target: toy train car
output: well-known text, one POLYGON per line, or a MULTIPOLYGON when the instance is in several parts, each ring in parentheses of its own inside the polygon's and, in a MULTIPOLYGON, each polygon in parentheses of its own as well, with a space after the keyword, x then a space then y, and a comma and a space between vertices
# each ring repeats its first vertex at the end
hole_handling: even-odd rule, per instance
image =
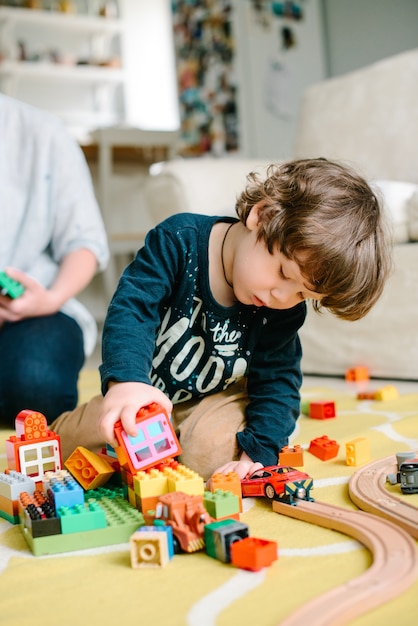
POLYGON ((402 493, 407 494, 418 493, 418 454, 415 452, 403 452, 396 455, 398 470, 397 474, 391 474, 387 476, 387 480, 392 484, 400 484, 400 486, 402 493))
POLYGON ((400 486, 402 493, 409 494, 414 493, 418 493, 418 458, 403 461, 399 467, 399 478, 400 486))

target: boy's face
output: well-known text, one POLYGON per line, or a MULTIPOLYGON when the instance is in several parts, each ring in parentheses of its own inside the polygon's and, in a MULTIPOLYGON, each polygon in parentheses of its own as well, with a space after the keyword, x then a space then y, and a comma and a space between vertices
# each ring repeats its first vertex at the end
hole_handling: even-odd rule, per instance
POLYGON ((237 244, 235 251, 233 267, 233 281, 235 297, 244 305, 263 306, 273 309, 288 309, 307 299, 312 299, 320 301, 323 295, 312 290, 296 262, 287 258, 278 249, 271 255, 264 241, 257 241, 258 219, 258 205, 254 205, 247 220, 246 231, 237 244))

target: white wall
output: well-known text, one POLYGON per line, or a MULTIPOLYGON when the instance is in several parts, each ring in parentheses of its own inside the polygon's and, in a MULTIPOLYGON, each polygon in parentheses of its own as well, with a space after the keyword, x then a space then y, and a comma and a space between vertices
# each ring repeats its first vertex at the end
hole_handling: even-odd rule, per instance
POLYGON ((126 122, 131 125, 153 130, 176 130, 179 126, 179 112, 177 102, 177 92, 170 0, 121 0, 121 6, 125 27, 123 50, 124 65, 126 74, 125 101, 126 122))
POLYGON ((401 52, 418 47, 418 0, 323 0, 324 4, 325 30, 329 71, 330 76, 340 75, 401 52))
POLYGON ((298 40, 296 46, 286 52, 278 50, 278 26, 273 25, 269 32, 264 32, 251 17, 251 0, 235 0, 236 17, 235 22, 235 32, 238 58, 239 84, 239 105, 243 153, 249 157, 282 158, 292 154, 297 122, 299 98, 305 87, 329 76, 339 75, 418 46, 418 0, 307 0, 302 3, 306 19, 296 24, 286 21, 295 31, 298 40), (268 63, 270 58, 276 58, 277 63, 282 65, 282 72, 270 73, 270 91, 276 95, 276 112, 272 112, 265 103, 268 63))
MULTIPOLYGON (((271 19, 270 29, 263 29, 256 21, 251 0, 232 0, 237 73, 240 134, 240 151, 244 156, 278 159, 292 155, 297 126, 300 96, 306 87, 325 78, 350 71, 396 53, 418 46, 418 0, 306 0, 302 4, 305 19, 298 21, 271 19), (289 25, 296 35, 296 45, 285 51, 280 45, 279 31, 282 25, 289 25)), ((177 92, 173 48, 172 23, 169 0, 121 0, 126 29, 126 34, 123 52, 127 76, 125 99, 126 118, 128 123, 147 128, 173 129, 178 126, 177 92)))
POLYGON ((235 0, 235 33, 237 53, 239 106, 239 112, 241 127, 241 144, 242 152, 249 157, 278 159, 292 156, 301 93, 308 85, 321 80, 325 77, 326 69, 321 0, 309 0, 301 4, 305 15, 301 21, 271 18, 269 28, 263 28, 257 21, 250 0, 235 0), (281 47, 280 31, 283 26, 288 26, 295 33, 296 45, 287 50, 281 47))

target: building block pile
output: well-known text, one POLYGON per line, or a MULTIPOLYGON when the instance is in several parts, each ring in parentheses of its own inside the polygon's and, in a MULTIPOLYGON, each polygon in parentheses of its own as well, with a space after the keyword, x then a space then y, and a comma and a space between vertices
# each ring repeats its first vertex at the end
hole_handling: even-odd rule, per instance
POLYGON ((205 549, 209 556, 244 569, 256 570, 271 564, 277 557, 277 544, 264 539, 250 539, 248 526, 239 520, 242 509, 241 482, 235 473, 213 476, 211 492, 205 488, 203 478, 176 460, 181 448, 168 416, 160 406, 154 403, 139 410, 136 419, 138 431, 134 438, 126 434, 120 422, 115 425, 115 435, 119 445, 114 450, 109 447, 96 454, 83 447, 76 448, 62 467, 60 437, 48 429, 45 416, 35 411, 22 410, 16 418, 16 433, 6 441, 8 469, 0 475, 0 516, 14 524, 19 524, 29 547, 36 556, 129 542, 132 568, 137 569, 164 567, 179 550, 185 553, 205 549), (233 556, 232 547, 246 539, 246 545, 233 556))

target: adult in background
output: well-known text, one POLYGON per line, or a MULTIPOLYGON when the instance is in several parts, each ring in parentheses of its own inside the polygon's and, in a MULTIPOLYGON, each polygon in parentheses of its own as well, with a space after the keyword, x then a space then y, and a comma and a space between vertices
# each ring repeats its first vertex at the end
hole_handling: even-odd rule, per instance
POLYGON ((97 340, 97 328, 93 317, 75 297, 89 284, 96 272, 105 268, 109 254, 106 233, 94 192, 89 170, 80 147, 57 118, 46 112, 0 94, 0 270, 23 285, 24 293, 16 299, 0 294, 0 424, 13 428, 17 412, 26 408, 42 412, 50 423, 62 412, 74 408, 78 400, 77 387, 78 377, 86 357, 92 353, 97 340))

